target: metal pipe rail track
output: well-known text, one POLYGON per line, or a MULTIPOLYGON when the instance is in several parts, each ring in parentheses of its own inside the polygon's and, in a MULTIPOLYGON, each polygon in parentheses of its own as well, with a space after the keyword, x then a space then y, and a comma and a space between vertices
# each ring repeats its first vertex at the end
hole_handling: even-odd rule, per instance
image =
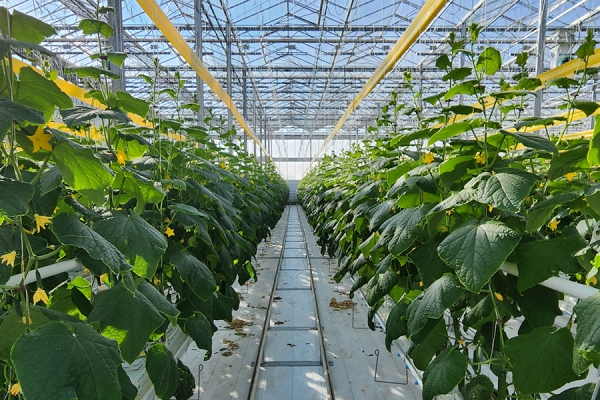
POLYGON ((290 206, 283 245, 269 299, 269 303, 263 327, 247 400, 268 399, 312 399, 335 400, 333 392, 315 290, 314 280, 304 230, 299 220, 298 206, 290 206), (285 321, 275 321, 276 317, 285 321))

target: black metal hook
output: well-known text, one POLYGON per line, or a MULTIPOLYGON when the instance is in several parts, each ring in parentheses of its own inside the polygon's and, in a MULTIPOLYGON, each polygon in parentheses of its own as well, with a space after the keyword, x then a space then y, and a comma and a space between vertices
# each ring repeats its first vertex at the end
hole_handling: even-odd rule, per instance
POLYGON ((374 381, 378 383, 395 384, 403 385, 407 385, 409 381, 408 372, 408 366, 406 363, 406 358, 404 358, 405 366, 406 377, 406 381, 404 382, 395 382, 380 380, 378 380, 377 375, 378 366, 379 358, 379 349, 376 349, 374 353, 375 353, 376 357, 376 362, 374 376, 374 381))

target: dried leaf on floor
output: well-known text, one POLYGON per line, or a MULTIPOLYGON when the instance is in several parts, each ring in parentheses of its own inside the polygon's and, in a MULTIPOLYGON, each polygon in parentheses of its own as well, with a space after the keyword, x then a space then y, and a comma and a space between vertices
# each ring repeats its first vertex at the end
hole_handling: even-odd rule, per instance
POLYGON ((352 308, 358 303, 356 303, 349 299, 338 302, 336 298, 332 298, 330 301, 329 306, 332 308, 345 310, 348 309, 352 308))
POLYGON ((235 319, 225 327, 229 329, 233 329, 236 331, 241 331, 245 326, 249 326, 253 325, 253 322, 246 321, 241 319, 235 319))

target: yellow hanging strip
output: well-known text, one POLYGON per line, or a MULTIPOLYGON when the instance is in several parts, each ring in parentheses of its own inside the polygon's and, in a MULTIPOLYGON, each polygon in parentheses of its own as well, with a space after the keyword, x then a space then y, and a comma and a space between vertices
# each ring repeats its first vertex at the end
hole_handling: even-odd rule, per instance
POLYGON ((167 39, 194 70, 199 77, 210 87, 217 96, 231 111, 240 125, 252 140, 256 142, 265 155, 273 162, 273 160, 261 143, 256 137, 228 94, 213 76, 180 34, 159 6, 154 0, 137 0, 138 3, 167 39))
MULTIPOLYGON (((63 92, 71 97, 75 98, 96 108, 104 109, 107 107, 93 99, 85 97, 86 90, 75 85, 59 77, 54 82, 63 92)), ((44 74, 41 70, 26 63, 14 57, 12 59, 13 71, 17 74, 19 74, 20 69, 24 67, 29 67, 39 74, 44 74)), ((136 124, 143 127, 152 128, 152 124, 137 115, 128 112, 127 116, 136 124)))
POLYGON ((325 148, 328 143, 332 140, 353 112, 366 97, 394 66, 397 62, 426 30, 431 22, 436 18, 448 1, 449 0, 427 0, 412 22, 393 47, 380 65, 352 101, 330 134, 326 139, 311 161, 313 163, 325 148))

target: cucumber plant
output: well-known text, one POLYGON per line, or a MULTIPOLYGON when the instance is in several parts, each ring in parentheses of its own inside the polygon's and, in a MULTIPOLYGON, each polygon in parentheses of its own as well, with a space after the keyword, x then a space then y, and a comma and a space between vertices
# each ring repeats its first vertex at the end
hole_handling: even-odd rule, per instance
POLYGON ((189 398, 190 373, 164 345, 166 332, 177 325, 211 356, 211 342, 216 320, 230 320, 240 301, 232 285, 257 278, 252 263, 258 244, 269 235, 287 203, 288 187, 272 165, 257 163, 231 131, 210 116, 200 126, 182 110, 198 111, 196 103, 181 104, 179 91, 157 92, 158 63, 155 77, 143 77, 151 87, 149 100, 138 99, 125 91, 111 92, 111 81, 119 77, 110 71, 110 64, 122 65, 127 55, 103 46, 114 31, 103 19, 112 9, 100 6, 94 18, 81 20, 78 28, 98 41, 98 53, 91 55, 93 66, 73 67, 64 71, 86 81, 86 97, 98 106, 77 105, 59 88, 58 72, 50 69, 52 54, 39 43, 56 32, 51 26, 24 14, 0 8, 0 264, 0 365, 3 370, 0 392, 2 398, 48 399, 52 398, 133 399, 137 392, 121 365, 134 362, 138 357, 146 357, 146 368, 158 398, 189 398), (48 277, 41 275, 40 268, 76 258, 86 267, 77 278, 64 273, 48 277), (177 114, 167 118, 158 112, 165 94, 177 105, 177 114), (29 66, 17 67, 15 54, 40 63, 41 70, 29 66), (142 125, 133 124, 131 119, 144 120, 142 125), (19 276, 16 285, 10 276, 19 276))
MULTIPOLYGON (((439 56, 435 64, 442 72, 445 85, 437 94, 424 98, 408 72, 402 84, 409 95, 405 105, 396 93, 384 108, 371 132, 378 132, 378 139, 368 140, 338 156, 327 156, 301 180, 298 196, 316 233, 323 252, 339 260, 338 283, 346 273, 356 278, 351 294, 363 286, 370 309, 368 322, 373 330, 372 317, 388 298, 395 304, 388 315, 385 340, 389 351, 392 341, 405 335, 412 342, 409 352, 415 366, 424 372, 423 399, 429 400, 458 388, 465 398, 478 399, 534 398, 545 392, 551 394, 565 384, 585 378, 592 363, 597 368, 600 361, 600 338, 598 331, 600 293, 578 302, 565 328, 554 327, 562 294, 538 284, 554 276, 597 287, 599 262, 597 232, 600 215, 599 154, 600 121, 596 122, 592 138, 565 140, 570 119, 577 111, 589 116, 598 111, 598 103, 582 100, 586 84, 598 71, 587 64, 597 45, 590 31, 575 53, 583 67, 573 78, 559 78, 545 84, 564 93, 558 108, 565 113, 552 118, 527 117, 524 111, 543 83, 528 73, 526 52, 517 56, 518 75, 501 78, 502 54, 492 46, 476 52, 480 26, 470 25, 466 39, 450 34, 446 45, 450 53, 439 56), (397 121, 401 112, 415 119, 415 127, 398 129, 397 121), (506 263, 516 263, 519 277, 505 274, 500 268, 506 263), (436 109, 428 118, 421 104, 436 109), (555 133, 551 126, 563 122, 565 127, 555 133), (465 58, 464 66, 457 66, 459 57, 465 58)), ((574 387, 550 398, 591 397, 593 383, 574 387)))

